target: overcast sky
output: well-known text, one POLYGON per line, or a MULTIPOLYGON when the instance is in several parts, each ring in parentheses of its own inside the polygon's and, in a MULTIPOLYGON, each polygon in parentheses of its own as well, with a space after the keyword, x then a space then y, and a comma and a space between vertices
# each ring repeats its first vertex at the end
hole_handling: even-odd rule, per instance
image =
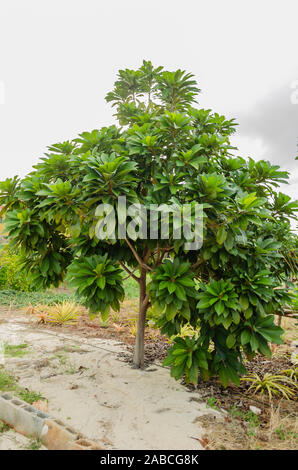
POLYGON ((135 68, 141 65, 143 59, 151 60, 155 66, 163 65, 170 70, 181 68, 194 73, 202 91, 199 100, 201 106, 238 119, 238 131, 232 142, 238 146, 238 155, 268 159, 291 171, 291 186, 282 190, 297 198, 298 178, 297 160, 298 114, 298 73, 298 0, 269 1, 219 0, 183 0, 0 0, 0 139, 1 179, 18 174, 22 176, 27 173, 50 144, 74 138, 80 132, 111 124, 113 120, 111 107, 103 99, 113 85, 118 68, 135 68))

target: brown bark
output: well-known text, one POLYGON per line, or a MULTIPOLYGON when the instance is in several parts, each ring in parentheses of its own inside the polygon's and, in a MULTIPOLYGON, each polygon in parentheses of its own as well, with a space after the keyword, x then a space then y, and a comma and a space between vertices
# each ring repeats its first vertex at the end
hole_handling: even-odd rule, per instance
POLYGON ((148 296, 146 296, 146 269, 142 267, 140 270, 139 287, 140 285, 139 310, 137 333, 135 347, 133 363, 134 363, 135 367, 142 368, 144 365, 144 346, 145 330, 146 314, 148 306, 148 296))

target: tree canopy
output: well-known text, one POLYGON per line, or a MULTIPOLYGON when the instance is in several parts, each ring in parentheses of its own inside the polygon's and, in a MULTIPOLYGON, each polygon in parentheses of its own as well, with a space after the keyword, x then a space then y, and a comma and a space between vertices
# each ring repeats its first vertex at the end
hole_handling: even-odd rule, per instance
MULTIPOLYGON (((229 141, 236 128, 236 122, 208 109, 198 109, 196 101, 200 91, 193 75, 181 70, 170 72, 145 61, 138 70, 120 70, 113 89, 106 97, 106 101, 112 103, 119 124, 82 133, 74 140, 52 145, 30 174, 21 180, 17 177, 0 182, 0 202, 3 206, 10 245, 23 253, 25 269, 29 272, 36 289, 57 286, 66 278, 76 289, 81 300, 93 314, 100 313, 105 320, 111 308, 117 311, 126 294, 123 285, 123 272, 133 277, 140 285, 140 306, 134 363, 137 367, 144 364, 144 332, 147 309, 151 309, 162 333, 175 338, 165 363, 171 366, 171 373, 177 380, 185 374, 186 380, 197 383, 199 373, 205 380, 216 374, 225 386, 231 381, 239 384, 239 374, 244 373, 244 357, 252 359, 256 353, 270 355, 269 342, 281 343, 282 330, 274 324, 274 313, 280 313, 291 300, 290 288, 297 273, 297 236, 291 231, 290 218, 297 220, 298 202, 278 191, 279 185, 288 181, 288 173, 267 161, 239 157, 229 141), (203 246, 195 250, 186 249, 183 234, 179 240, 174 237, 175 222, 173 215, 169 213, 169 233, 166 239, 159 235, 155 238, 127 234, 124 238, 97 238, 97 230, 103 223, 103 215, 96 212, 99 204, 110 204, 122 218, 118 198, 124 196, 127 206, 140 203, 145 207, 173 204, 182 211, 185 204, 199 203, 202 207, 203 227, 203 246), (197 330, 196 336, 183 338, 176 336, 187 323, 197 330)), ((159 229, 164 225, 160 218, 159 229)))

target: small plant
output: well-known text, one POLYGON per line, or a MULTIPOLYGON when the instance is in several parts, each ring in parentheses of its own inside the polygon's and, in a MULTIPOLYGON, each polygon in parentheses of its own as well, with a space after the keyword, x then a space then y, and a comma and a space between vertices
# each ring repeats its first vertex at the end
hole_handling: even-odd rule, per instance
POLYGON ((25 312, 27 315, 33 315, 38 318, 38 323, 39 323, 43 324, 47 322, 48 316, 48 315, 44 310, 48 307, 41 304, 33 305, 30 303, 26 309, 25 312))
POLYGON ((135 319, 131 319, 131 324, 129 328, 129 332, 132 336, 136 337, 137 333, 137 320, 135 319))
POLYGON ((112 323, 119 323, 120 321, 120 317, 118 313, 113 311, 111 315, 111 319, 112 323))
POLYGON ((43 397, 40 393, 37 393, 28 389, 20 389, 18 392, 18 396, 24 401, 30 404, 31 404, 44 398, 43 397))
POLYGON ((42 441, 39 439, 34 439, 32 438, 29 443, 27 449, 28 450, 39 450, 42 445, 42 441))
POLYGON ((53 323, 60 325, 65 324, 72 324, 76 323, 80 314, 80 309, 77 304, 73 302, 63 301, 62 304, 56 304, 53 306, 47 308, 47 321, 53 323))
POLYGON ((8 431, 10 428, 6 423, 0 420, 0 434, 8 431))
POLYGON ((297 367, 294 369, 290 368, 285 370, 282 370, 281 373, 284 374, 289 377, 292 381, 297 382, 298 380, 298 367, 297 367))
POLYGON ((298 440, 298 433, 296 432, 292 432, 288 430, 284 430, 281 424, 275 431, 278 435, 280 440, 282 440, 284 441, 288 439, 293 439, 298 440))
POLYGON ((9 374, 0 366, 0 391, 8 391, 12 390, 15 386, 15 380, 13 376, 9 374))
POLYGON ((297 449, 298 435, 298 422, 296 418, 295 413, 287 413, 286 416, 282 417, 280 411, 280 404, 275 408, 271 407, 270 415, 269 428, 269 437, 270 439, 277 435, 280 441, 285 441, 289 444, 292 443, 297 449))
POLYGON ((54 356, 59 360, 59 364, 60 366, 64 366, 66 363, 68 359, 66 354, 62 353, 63 352, 59 352, 54 356))
POLYGON ((49 320, 48 314, 45 312, 40 311, 35 314, 37 318, 39 324, 44 324, 48 322, 49 320))
POLYGON ((65 369, 65 373, 71 375, 75 374, 77 371, 77 367, 75 363, 76 362, 70 362, 67 364, 67 368, 65 369))
POLYGON ((219 409, 217 405, 216 406, 217 400, 215 397, 209 397, 206 404, 207 408, 211 408, 217 410, 219 409))
POLYGON ((251 384, 246 393, 253 392, 253 394, 259 393, 262 394, 267 393, 271 401, 273 395, 280 395, 284 396, 288 400, 295 397, 295 391, 292 387, 297 387, 295 383, 291 379, 280 374, 274 375, 266 373, 262 379, 258 374, 255 373, 241 378, 242 381, 251 382, 251 384))
POLYGON ((230 413, 231 417, 237 417, 244 421, 248 422, 249 424, 249 428, 247 432, 247 435, 256 437, 256 428, 258 428, 260 424, 260 423, 259 419, 257 415, 251 411, 246 412, 244 411, 238 410, 235 405, 230 409, 230 413))

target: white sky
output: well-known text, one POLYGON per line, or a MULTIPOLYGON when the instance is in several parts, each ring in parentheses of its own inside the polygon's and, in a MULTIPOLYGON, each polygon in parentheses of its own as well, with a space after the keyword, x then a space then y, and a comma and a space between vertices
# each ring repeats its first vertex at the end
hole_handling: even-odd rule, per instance
POLYGON ((298 105, 290 104, 291 84, 298 79, 298 0, 269 1, 211 0, 158 0, 0 0, 0 143, 1 179, 18 174, 25 175, 50 144, 74 138, 78 133, 113 123, 112 110, 103 97, 112 88, 118 68, 135 68, 141 65, 143 59, 151 60, 155 66, 163 65, 170 70, 182 68, 195 74, 202 92, 199 100, 202 107, 210 108, 229 117, 236 117, 240 125, 234 143, 238 146, 240 155, 269 159, 292 171, 291 186, 282 190, 297 198, 298 170, 294 160, 298 135, 298 105))

